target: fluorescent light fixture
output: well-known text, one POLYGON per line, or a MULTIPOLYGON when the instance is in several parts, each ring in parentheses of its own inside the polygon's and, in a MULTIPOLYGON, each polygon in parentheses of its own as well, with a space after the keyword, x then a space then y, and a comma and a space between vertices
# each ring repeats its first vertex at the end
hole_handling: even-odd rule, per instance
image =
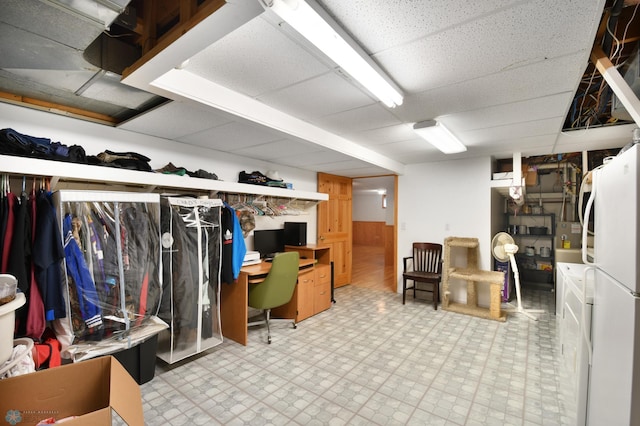
POLYGON ((403 104, 403 95, 399 88, 389 79, 375 63, 321 7, 312 0, 262 0, 262 3, 276 14, 339 66, 387 106, 393 107, 403 104))
POLYGON ((466 146, 461 143, 444 125, 436 120, 427 120, 413 124, 413 130, 421 137, 444 153, 447 154, 459 153, 467 150, 466 146))

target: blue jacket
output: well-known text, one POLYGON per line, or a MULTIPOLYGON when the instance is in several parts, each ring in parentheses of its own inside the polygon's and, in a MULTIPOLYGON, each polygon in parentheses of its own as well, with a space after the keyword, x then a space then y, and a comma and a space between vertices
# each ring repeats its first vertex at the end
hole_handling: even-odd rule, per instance
POLYGON ((72 232, 72 218, 70 214, 66 214, 63 223, 63 230, 65 237, 64 244, 65 260, 67 272, 72 278, 75 284, 82 317, 88 328, 90 328, 102 325, 101 310, 99 304, 99 298, 92 278, 81 250, 74 238, 72 232))

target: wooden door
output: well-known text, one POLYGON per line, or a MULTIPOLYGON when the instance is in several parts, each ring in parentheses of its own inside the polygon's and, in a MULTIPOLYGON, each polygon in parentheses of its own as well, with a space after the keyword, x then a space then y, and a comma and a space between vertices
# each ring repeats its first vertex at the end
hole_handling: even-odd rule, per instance
POLYGON ((339 287, 351 283, 352 263, 352 179, 318 172, 318 192, 329 194, 329 200, 319 203, 317 225, 318 244, 331 247, 331 255, 334 266, 334 286, 339 287))

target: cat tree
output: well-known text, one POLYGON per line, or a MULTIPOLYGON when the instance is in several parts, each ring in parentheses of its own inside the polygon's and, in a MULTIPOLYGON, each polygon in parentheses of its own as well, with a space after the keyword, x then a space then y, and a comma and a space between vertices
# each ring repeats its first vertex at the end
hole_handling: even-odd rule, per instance
POLYGON ((450 311, 498 321, 506 321, 506 313, 501 311, 501 293, 504 282, 504 272, 479 270, 479 243, 477 238, 447 237, 444 244, 443 265, 443 309, 450 311), (466 303, 451 302, 451 293, 449 287, 451 279, 460 279, 467 282, 467 294, 466 303), (486 308, 478 306, 477 283, 488 283, 490 291, 490 307, 486 308), (451 267, 451 248, 459 248, 466 249, 466 267, 451 267))

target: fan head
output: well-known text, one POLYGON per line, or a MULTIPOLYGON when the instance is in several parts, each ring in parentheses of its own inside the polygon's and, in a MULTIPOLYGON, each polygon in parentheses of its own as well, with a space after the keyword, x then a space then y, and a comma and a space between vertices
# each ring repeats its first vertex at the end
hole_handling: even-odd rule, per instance
POLYGON ((495 259, 501 262, 505 262, 509 260, 509 254, 513 254, 518 251, 518 247, 515 243, 513 237, 505 232, 499 232, 493 237, 492 242, 492 253, 495 259))

